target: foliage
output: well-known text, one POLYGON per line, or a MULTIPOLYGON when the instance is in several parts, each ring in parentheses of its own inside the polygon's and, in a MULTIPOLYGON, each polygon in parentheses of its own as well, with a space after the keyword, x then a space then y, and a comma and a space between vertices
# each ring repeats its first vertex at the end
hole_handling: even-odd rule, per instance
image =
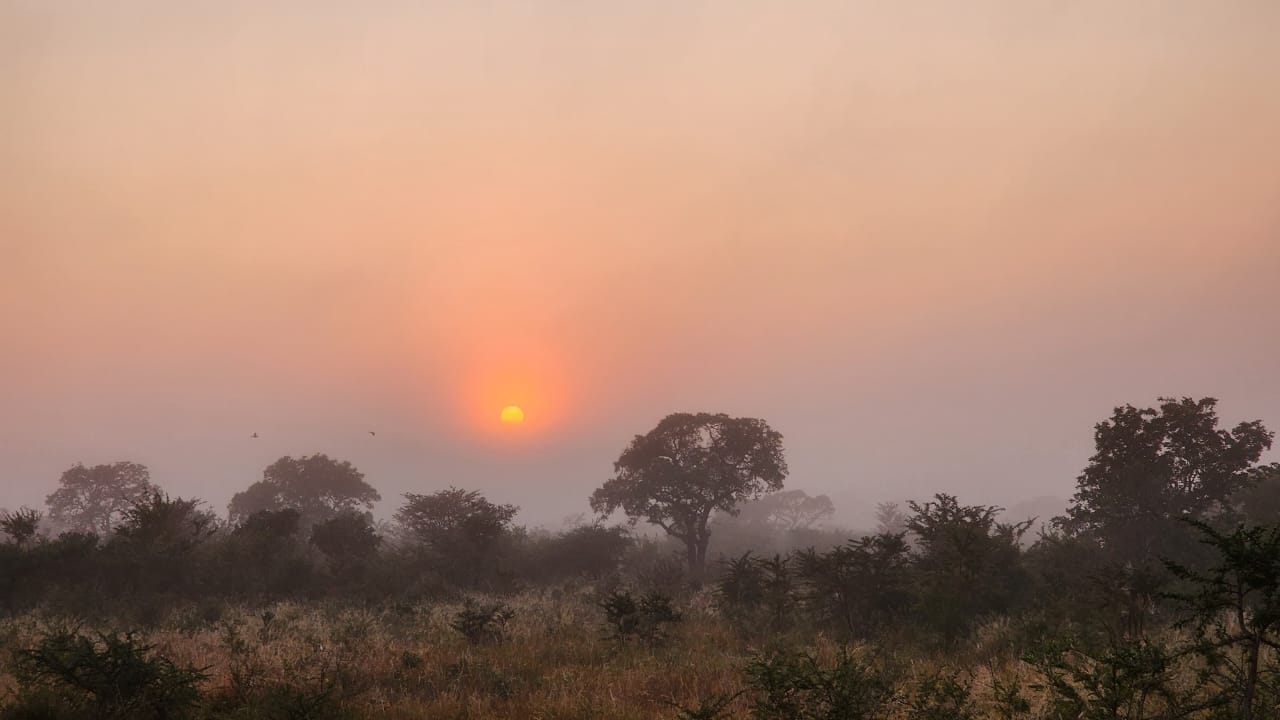
POLYGON ((24 546, 31 542, 36 537, 43 514, 35 510, 25 507, 15 511, 7 511, 0 514, 0 531, 7 535, 15 545, 24 546))
POLYGON ((979 709, 973 697, 971 686, 963 681, 954 673, 933 673, 920 680, 915 691, 909 698, 907 712, 907 720, 978 720, 979 709))
POLYGON ((610 638, 623 642, 634 638, 652 645, 665 639, 664 626, 682 620, 681 614, 675 610, 669 597, 659 593, 649 593, 637 599, 628 591, 613 591, 599 604, 605 613, 610 638))
POLYGON ((130 462, 117 462, 89 467, 79 463, 65 471, 59 480, 59 487, 46 498, 50 520, 63 529, 92 533, 107 536, 134 502, 157 489, 151 482, 149 471, 144 465, 130 462))
POLYGON ((1030 520, 1014 524, 999 523, 996 519, 1002 508, 989 506, 963 506, 953 495, 937 494, 934 500, 926 503, 908 502, 913 514, 908 521, 908 527, 920 544, 915 564, 921 594, 919 608, 925 620, 946 640, 954 640, 967 631, 975 620, 986 614, 1006 611, 1012 607, 1025 587, 1025 576, 1021 567, 1020 539, 1031 524, 1030 520))
POLYGON ((829 497, 824 495, 811 496, 799 489, 781 491, 761 496, 755 500, 741 504, 738 509, 740 516, 745 522, 766 525, 780 533, 813 528, 834 515, 835 508, 829 497))
POLYGON ((902 534, 878 534, 849 541, 843 546, 819 553, 811 549, 797 554, 799 574, 803 584, 802 596, 807 607, 822 621, 834 625, 853 637, 867 637, 886 626, 907 611, 911 605, 911 559, 909 548, 902 534))
POLYGON ((875 513, 877 534, 903 534, 907 532, 909 516, 904 512, 896 502, 882 502, 877 504, 875 513))
POLYGON ((405 502, 394 517, 409 537, 431 552, 434 565, 451 581, 466 586, 473 586, 485 580, 492 581, 501 571, 498 565, 500 542, 511 530, 511 521, 519 510, 515 505, 495 505, 478 492, 451 488, 429 495, 405 494, 405 502))
POLYGON ((713 512, 735 513, 738 505, 768 492, 780 490, 787 473, 781 436, 762 420, 751 418, 732 418, 725 414, 678 413, 667 416, 650 433, 636 436, 615 463, 615 475, 594 492, 589 500, 593 511, 604 517, 620 509, 634 522, 642 520, 658 526, 685 545, 689 570, 698 578, 703 572, 710 535, 708 524, 713 512))
POLYGON ((522 568, 524 575, 546 581, 574 577, 598 578, 617 570, 626 552, 635 545, 635 541, 625 527, 607 527, 600 525, 583 525, 571 529, 559 535, 545 538, 535 543, 530 557, 525 559, 522 568))
POLYGON ((375 555, 382 540, 378 535, 365 514, 347 511, 316 524, 311 529, 310 543, 324 555, 332 572, 338 575, 349 576, 355 573, 375 555))
POLYGON ((1193 648, 1207 663, 1219 688, 1219 699, 1234 708, 1240 720, 1254 719, 1260 692, 1278 693, 1280 677, 1266 671, 1264 654, 1266 650, 1280 651, 1280 525, 1268 527, 1237 526, 1232 532, 1221 532, 1203 522, 1187 521, 1202 535, 1202 541, 1216 551, 1217 563, 1207 571, 1201 572, 1170 562, 1168 568, 1191 588, 1171 596, 1180 606, 1182 617, 1179 625, 1192 630, 1193 648))
POLYGON ((861 661, 843 647, 838 650, 832 663, 823 665, 814 654, 802 652, 780 652, 755 658, 745 670, 752 693, 751 715, 758 720, 871 720, 883 717, 886 709, 897 696, 896 688, 885 672, 861 661))
POLYGON ((1091 654, 1071 646, 1044 651, 1034 661, 1044 680, 1043 688, 1049 693, 1046 720, 1152 720, 1183 717, 1206 706, 1198 700, 1198 685, 1187 686, 1182 681, 1187 672, 1179 668, 1176 655, 1162 645, 1149 639, 1116 639, 1102 650, 1091 654))
POLYGON ((198 683, 205 679, 205 672, 189 666, 179 666, 130 634, 101 633, 91 638, 70 629, 50 632, 34 647, 19 651, 16 660, 16 674, 25 692, 46 690, 72 707, 85 710, 93 717, 105 720, 170 720, 189 716, 199 699, 198 683))
POLYGON ((1252 469, 1250 473, 1249 484, 1232 498, 1231 507, 1244 522, 1255 525, 1280 525, 1280 463, 1272 463, 1252 469))
POLYGON ((1181 561, 1195 548, 1192 538, 1177 521, 1183 518, 1207 520, 1228 510, 1231 497, 1250 484, 1250 468, 1271 445, 1273 434, 1258 421, 1242 422, 1230 430, 1220 429, 1215 399, 1162 398, 1158 408, 1117 407, 1110 419, 1095 426, 1096 451, 1077 481, 1077 490, 1066 516, 1056 522, 1070 532, 1094 534, 1115 557, 1129 563, 1150 563, 1163 556, 1181 561))
POLYGON ((463 608, 451 619, 450 626, 464 636, 471 643, 497 642, 503 639, 505 625, 515 616, 511 608, 502 603, 481 603, 468 597, 463 608))
POLYGON ((264 470, 263 479, 233 497, 228 508, 231 521, 237 523, 262 510, 296 509, 300 515, 302 525, 307 527, 344 512, 370 511, 374 502, 381 499, 379 493, 365 481, 364 475, 349 462, 332 459, 322 453, 298 458, 282 457, 264 470))
POLYGON ((792 620, 797 608, 797 588, 792 570, 793 560, 791 556, 776 555, 771 558, 757 558, 748 553, 740 557, 724 561, 724 571, 716 582, 715 593, 721 612, 732 620, 741 628, 759 631, 777 631, 782 629, 792 620))

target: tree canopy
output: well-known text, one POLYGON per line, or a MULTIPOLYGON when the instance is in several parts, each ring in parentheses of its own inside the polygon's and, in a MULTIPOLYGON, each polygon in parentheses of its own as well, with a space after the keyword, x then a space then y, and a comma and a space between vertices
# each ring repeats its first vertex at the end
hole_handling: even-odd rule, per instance
POLYGON ((1252 483, 1251 469, 1271 443, 1273 436, 1259 421, 1241 422, 1230 430, 1220 428, 1215 398, 1196 399, 1162 398, 1159 407, 1142 409, 1129 405, 1116 408, 1111 418, 1095 426, 1096 451, 1077 481, 1077 491, 1065 517, 1057 523, 1072 532, 1092 534, 1116 556, 1132 561, 1149 561, 1172 552, 1171 541, 1190 538, 1179 518, 1203 519, 1229 511, 1230 498, 1252 483))
POLYGON ((782 489, 787 470, 781 436, 763 420, 754 418, 733 418, 725 414, 678 413, 667 416, 650 433, 636 436, 615 463, 615 475, 594 492, 589 501, 594 512, 605 516, 621 509, 633 523, 642 520, 657 525, 685 544, 688 564, 695 577, 705 568, 706 548, 710 538, 708 522, 714 512, 736 513, 739 504, 782 489))
POLYGON ((344 512, 371 511, 374 502, 381 499, 379 493, 365 481, 364 475, 349 462, 332 459, 322 453, 298 458, 282 457, 264 470, 263 478, 232 498, 228 508, 231 522, 238 523, 263 510, 295 509, 299 512, 302 524, 309 527, 344 512))
POLYGON ((78 463, 62 473, 58 488, 46 498, 50 520, 67 530, 95 533, 101 536, 107 536, 133 504, 159 489, 151 483, 149 470, 143 465, 131 462, 117 462, 89 467, 78 463))

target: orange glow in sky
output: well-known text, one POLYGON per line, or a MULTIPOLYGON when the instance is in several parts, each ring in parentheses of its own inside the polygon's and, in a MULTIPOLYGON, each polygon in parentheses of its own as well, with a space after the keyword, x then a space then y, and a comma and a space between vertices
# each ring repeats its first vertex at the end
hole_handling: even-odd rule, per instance
POLYGON ((454 483, 552 520, 583 503, 631 437, 676 411, 762 416, 785 435, 795 486, 856 509, 942 490, 1002 506, 1029 495, 1068 495, 1090 445, 1088 429, 1118 403, 1148 404, 1163 394, 1219 397, 1226 416, 1280 423, 1280 334, 1274 331, 1280 299, 1280 2, 852 2, 342 3, 66 2, 0 2, 0 508, 39 504, 71 462, 143 461, 166 491, 222 505, 280 455, 324 452, 353 461, 388 500, 454 483), (519 427, 500 422, 511 404, 527 415, 519 427))

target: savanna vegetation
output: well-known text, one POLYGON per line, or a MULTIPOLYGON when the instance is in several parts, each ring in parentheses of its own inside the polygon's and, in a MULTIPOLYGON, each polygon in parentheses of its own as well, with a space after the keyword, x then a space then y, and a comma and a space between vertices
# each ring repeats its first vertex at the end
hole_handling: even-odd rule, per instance
POLYGON ((873 532, 840 531, 825 524, 835 511, 829 499, 787 487, 783 437, 762 420, 707 414, 673 414, 623 449, 612 476, 588 500, 595 517, 558 532, 519 527, 516 507, 463 488, 430 488, 403 496, 390 520, 379 523, 371 513, 380 493, 355 466, 323 455, 280 459, 234 497, 225 517, 194 498, 170 497, 141 464, 127 462, 67 469, 41 510, 21 508, 0 517, 0 720, 118 718, 192 719, 463 718, 901 719, 1274 720, 1280 717, 1280 466, 1260 462, 1273 434, 1257 421, 1222 427, 1214 399, 1180 398, 1145 408, 1123 406, 1095 427, 1096 452, 1085 464, 1068 510, 1032 536, 1033 521, 947 494, 878 505, 873 532))

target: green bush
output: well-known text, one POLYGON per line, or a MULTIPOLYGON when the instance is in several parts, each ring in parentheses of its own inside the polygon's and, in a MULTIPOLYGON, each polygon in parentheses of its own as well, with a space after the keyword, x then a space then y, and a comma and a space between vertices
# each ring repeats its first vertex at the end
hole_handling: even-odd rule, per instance
POLYGON ((40 717, 40 708, 61 713, 49 717, 76 717, 78 713, 103 720, 175 720, 189 716, 200 699, 198 684, 207 677, 202 669, 179 666, 130 634, 102 633, 89 637, 72 630, 58 630, 45 635, 35 647, 17 651, 15 659, 15 675, 20 686, 18 702, 14 706, 26 714, 13 715, 14 709, 7 710, 11 717, 40 717))
POLYGON ((464 636, 470 643, 498 642, 503 639, 506 625, 514 616, 514 612, 504 603, 481 603, 469 598, 462 609, 452 619, 449 626, 464 636))
POLYGON ((665 637, 662 626, 681 621, 681 615, 673 608, 671 599, 667 596, 659 593, 650 593, 638 599, 624 591, 613 591, 600 605, 605 612, 610 638, 623 642, 629 639, 638 639, 651 644, 662 641, 665 637))
POLYGON ((749 687, 754 696, 751 703, 752 716, 758 720, 877 720, 885 716, 886 708, 898 697, 895 685, 884 671, 859 660, 842 647, 832 663, 824 665, 814 655, 803 652, 780 652, 756 658, 745 668, 749 687))

